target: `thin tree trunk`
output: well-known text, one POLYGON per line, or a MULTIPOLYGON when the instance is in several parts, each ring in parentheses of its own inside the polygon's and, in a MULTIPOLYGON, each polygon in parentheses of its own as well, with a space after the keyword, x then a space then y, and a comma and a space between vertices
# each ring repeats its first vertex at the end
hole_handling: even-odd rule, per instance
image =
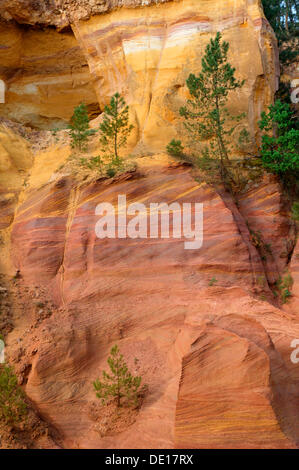
POLYGON ((221 134, 220 113, 218 98, 216 97, 217 120, 217 126, 218 130, 217 134, 218 146, 220 154, 221 164, 221 177, 224 183, 226 179, 230 180, 231 182, 235 184, 235 182, 233 178, 227 169, 224 162, 224 158, 228 163, 229 159, 228 154, 221 134))
MULTIPOLYGON (((117 140, 118 130, 116 126, 115 130, 114 139, 114 149, 115 155, 115 159, 118 163, 119 158, 118 160, 117 144, 117 140)), ((116 101, 116 119, 117 121, 118 113, 118 101, 116 101)))
POLYGON ((114 146, 115 156, 115 160, 118 161, 117 145, 117 130, 115 131, 114 142, 114 146))
POLYGON ((120 407, 120 390, 119 379, 119 375, 118 373, 117 380, 117 407, 120 407))

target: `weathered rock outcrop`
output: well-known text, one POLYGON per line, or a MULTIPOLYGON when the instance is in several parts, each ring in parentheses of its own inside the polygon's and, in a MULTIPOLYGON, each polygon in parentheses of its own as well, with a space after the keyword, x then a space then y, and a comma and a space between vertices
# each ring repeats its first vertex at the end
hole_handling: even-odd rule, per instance
POLYGON ((0 116, 34 127, 48 129, 66 125, 72 115, 74 107, 83 101, 89 106, 91 115, 97 116, 99 112, 97 100, 92 83, 87 63, 71 31, 58 34, 54 29, 40 30, 32 30, 12 24, 0 23, 0 77, 5 83, 5 97, 4 102, 0 104, 0 116))
POLYGON ((0 11, 0 15, 7 20, 13 19, 20 23, 34 25, 42 25, 47 26, 52 25, 58 28, 64 28, 74 21, 80 19, 88 19, 93 15, 105 13, 123 6, 131 8, 147 6, 153 4, 160 4, 173 0, 47 0, 43 2, 35 0, 1 0, 0 11))
MULTIPOLYGON (((205 292, 202 302, 197 307, 207 315, 210 311, 210 321, 203 326, 201 332, 191 345, 191 351, 183 358, 182 373, 176 412, 176 446, 180 448, 270 448, 274 447, 285 448, 291 445, 290 441, 298 444, 298 433, 295 415, 297 407, 298 367, 290 361, 290 346, 294 336, 298 335, 298 320, 276 309, 270 307, 266 302, 254 301, 238 289, 229 289, 221 292, 216 289, 212 293, 205 292)), ((194 315, 188 322, 193 326, 198 324, 198 319, 194 315)))
POLYGON ((15 207, 20 193, 23 188, 24 176, 33 164, 33 158, 28 144, 24 139, 2 125, 0 128, 0 230, 10 226, 13 220, 15 207))
POLYGON ((248 226, 251 233, 252 242, 258 249, 264 264, 268 282, 272 287, 285 270, 289 262, 293 251, 296 238, 296 233, 295 225, 289 214, 289 203, 286 197, 282 193, 282 189, 277 180, 274 176, 266 175, 260 184, 249 191, 239 198, 239 208, 248 226))

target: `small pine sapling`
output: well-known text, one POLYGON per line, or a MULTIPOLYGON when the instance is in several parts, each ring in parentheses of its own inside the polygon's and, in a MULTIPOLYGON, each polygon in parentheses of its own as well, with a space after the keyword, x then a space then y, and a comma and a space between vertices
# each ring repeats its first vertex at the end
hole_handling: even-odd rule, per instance
POLYGON ((95 134, 96 130, 90 128, 89 123, 89 119, 87 109, 87 107, 83 102, 74 109, 74 113, 71 119, 70 123, 68 127, 70 129, 71 141, 71 147, 76 150, 80 151, 87 151, 87 144, 89 137, 95 134))
POLYGON ((104 155, 108 156, 112 164, 116 166, 120 166, 121 162, 119 151, 127 145, 127 139, 129 135, 134 127, 132 124, 129 124, 129 108, 124 99, 119 93, 115 93, 110 100, 110 104, 105 106, 103 120, 99 127, 101 134, 100 140, 101 150, 104 155))
POLYGON ((123 400, 129 405, 137 406, 138 402, 138 395, 144 390, 144 386, 141 388, 141 382, 142 378, 138 376, 134 376, 129 372, 128 367, 124 360, 123 355, 121 354, 117 345, 114 345, 111 350, 107 361, 110 369, 110 372, 103 371, 102 376, 102 380, 98 379, 93 383, 94 388, 96 392, 96 396, 102 401, 102 405, 108 403, 110 399, 116 398, 117 402, 117 407, 121 406, 123 400))

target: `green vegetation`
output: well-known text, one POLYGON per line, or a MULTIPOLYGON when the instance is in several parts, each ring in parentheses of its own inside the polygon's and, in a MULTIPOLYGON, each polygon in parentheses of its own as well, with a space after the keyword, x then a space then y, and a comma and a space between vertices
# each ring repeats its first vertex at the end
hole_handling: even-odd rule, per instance
MULTIPOLYGON (((81 167, 87 169, 86 179, 91 171, 95 170, 103 176, 112 177, 121 170, 132 169, 132 163, 125 167, 123 161, 120 156, 120 152, 127 144, 127 139, 134 126, 129 123, 129 108, 126 104, 124 99, 119 93, 115 93, 111 98, 109 105, 105 106, 103 114, 103 118, 98 129, 90 129, 87 107, 83 102, 75 108, 69 125, 71 140, 71 147, 78 151, 80 158, 75 160, 81 167), (82 156, 80 153, 87 151, 89 137, 100 131, 100 155, 94 156, 82 156)), ((52 129, 52 134, 57 141, 58 138, 57 133, 60 129, 52 129)), ((74 156, 71 156, 69 160, 74 162, 74 156)))
POLYGON ((116 169, 111 165, 109 166, 108 166, 106 171, 106 175, 110 178, 114 177, 116 173, 116 169))
POLYGON ((99 128, 101 133, 100 142, 102 149, 101 148, 102 153, 108 157, 112 165, 118 167, 121 163, 120 154, 119 156, 120 149, 124 148, 127 144, 127 139, 134 126, 129 124, 129 108, 124 99, 119 93, 115 93, 110 100, 110 104, 105 106, 103 120, 99 128))
MULTIPOLYGON (((230 125, 234 120, 236 124, 244 117, 244 113, 237 116, 231 115, 226 107, 230 92, 237 90, 244 85, 244 81, 238 81, 235 77, 235 70, 228 61, 229 44, 222 40, 222 35, 218 32, 215 38, 207 45, 202 62, 202 72, 197 76, 191 73, 186 82, 191 97, 184 106, 180 108, 180 114, 184 121, 184 125, 191 139, 196 142, 204 142, 202 153, 204 160, 204 167, 208 164, 210 171, 213 166, 212 161, 216 160, 215 171, 219 168, 222 181, 230 187, 235 183, 232 173, 229 169, 229 155, 232 145, 232 135, 235 131, 236 125, 230 125)), ((184 151, 181 141, 172 140, 166 149, 172 156, 179 156, 184 151)), ((243 130, 241 138, 245 139, 245 135, 243 130)), ((200 158, 197 163, 200 167, 200 158)))
POLYGON ((73 115, 70 123, 68 127, 70 129, 71 141, 71 147, 76 150, 80 152, 87 150, 87 145, 89 137, 95 134, 96 130, 90 129, 89 124, 89 119, 87 111, 87 106, 83 103, 82 103, 76 107, 75 107, 73 115))
POLYGON ((11 367, 7 365, 0 365, 0 417, 6 424, 13 425, 21 421, 25 418, 27 411, 27 406, 24 399, 25 396, 22 390, 18 385, 17 378, 13 371, 11 367))
POLYGON ((218 281, 214 276, 209 282, 209 286, 211 286, 215 285, 218 281))
POLYGON ((266 132, 262 137, 261 157, 264 167, 272 172, 281 176, 288 175, 295 172, 299 175, 299 131, 295 127, 295 119, 294 114, 289 105, 278 100, 274 104, 270 106, 268 112, 263 112, 259 124, 260 129, 266 132))
POLYGON ((145 390, 145 386, 141 387, 141 382, 142 378, 138 376, 134 376, 130 373, 121 353, 117 345, 114 345, 111 350, 107 361, 110 368, 109 374, 103 370, 102 377, 102 381, 98 378, 93 384, 94 388, 96 392, 96 396, 105 404, 112 399, 116 398, 117 407, 121 406, 124 401, 128 405, 138 406, 138 399, 141 393, 145 390))
POLYGON ((100 155, 89 158, 81 158, 80 163, 82 166, 92 170, 94 169, 99 170, 100 173, 109 177, 113 177, 120 169, 124 169, 124 165, 119 153, 127 144, 127 139, 134 126, 129 124, 129 108, 126 104, 124 99, 119 93, 115 93, 110 100, 110 104, 105 106, 103 115, 103 119, 99 127, 101 151, 100 155))
POLYGON ((283 304, 287 302, 288 298, 292 296, 291 290, 293 283, 293 279, 292 277, 288 272, 283 279, 279 278, 280 279, 276 282, 276 286, 280 292, 281 300, 283 304))
POLYGON ((168 145, 167 145, 166 149, 169 155, 180 158, 183 154, 184 152, 184 148, 182 144, 181 140, 178 140, 172 139, 168 145))
POLYGON ((54 128, 52 129, 51 130, 52 136, 54 137, 56 144, 59 140, 58 133, 60 129, 58 128, 54 128))
MULTIPOLYGON (((262 164, 265 169, 279 176, 289 197, 291 202, 298 199, 299 193, 299 135, 298 122, 293 111, 288 103, 283 103, 278 99, 274 104, 270 106, 267 113, 263 111, 259 125, 260 129, 265 132, 262 136, 261 157, 262 164)), ((293 209, 296 211, 296 202, 293 209)))
POLYGON ((299 11, 299 4, 298 0, 262 0, 263 5, 265 14, 272 26, 277 35, 280 37, 286 32, 295 33, 298 27, 299 11))
POLYGON ((101 174, 102 174, 104 166, 105 166, 103 161, 100 156, 97 156, 89 158, 81 157, 80 160, 80 164, 91 170, 95 169, 99 170, 101 174))
POLYGON ((262 0, 265 14, 274 30, 279 42, 280 50, 280 61, 283 63, 288 63, 294 61, 297 57, 299 53, 298 48, 299 24, 299 4, 298 0, 262 0))
POLYGON ((266 286, 267 282, 265 278, 265 276, 258 276, 257 278, 257 282, 260 287, 264 288, 266 286))

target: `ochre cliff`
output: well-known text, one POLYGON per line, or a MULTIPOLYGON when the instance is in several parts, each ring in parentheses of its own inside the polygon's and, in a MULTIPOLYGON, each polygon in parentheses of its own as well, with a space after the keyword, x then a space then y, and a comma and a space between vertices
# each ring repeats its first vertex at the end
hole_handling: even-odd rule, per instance
MULTIPOLYGON (((1 26, 0 77, 6 82, 7 92, 6 105, 0 105, 0 115, 43 128, 55 127, 57 121, 69 119, 72 110, 81 100, 91 105, 96 102, 95 93, 101 110, 116 91, 122 92, 130 106, 131 120, 136 129, 130 143, 136 154, 163 151, 170 140, 181 132, 177 118, 177 111, 187 94, 185 81, 190 72, 198 73, 201 66, 201 58, 208 41, 218 31, 223 32, 223 38, 230 42, 230 60, 237 70, 238 78, 246 80, 245 86, 230 100, 229 107, 232 112, 245 112, 247 116, 242 125, 249 129, 252 139, 252 151, 256 150, 255 145, 258 138, 257 120, 262 110, 271 103, 277 87, 279 71, 276 40, 272 30, 264 16, 258 0, 220 1, 193 0, 158 2, 136 2, 95 2, 88 12, 82 13, 90 2, 66 2, 62 8, 58 1, 47 8, 39 2, 32 11, 32 4, 37 2, 25 2, 33 15, 26 15, 26 8, 20 8, 25 3, 18 0, 7 6, 11 17, 28 24, 49 25, 51 17, 56 27, 54 11, 62 18, 63 11, 76 37, 68 30, 36 30, 5 23, 1 26)), ((2 17, 8 18, 7 14, 2 11, 2 17)))
POLYGON ((74 107, 83 101, 89 106, 90 114, 96 117, 99 112, 98 105, 87 63, 72 33, 68 32, 60 33, 50 28, 45 31, 39 29, 33 30, 13 24, 0 23, 0 77, 4 82, 6 87, 5 96, 5 103, 0 104, 0 116, 34 127, 48 129, 65 126, 73 113, 74 107))
POLYGON ((96 16, 87 21, 76 21, 73 25, 74 33, 86 56, 95 85, 100 105, 105 104, 113 93, 119 90, 125 95, 132 108, 132 119, 138 130, 136 140, 139 144, 139 151, 162 151, 170 139, 176 136, 177 128, 176 115, 186 93, 185 81, 190 72, 199 72, 201 65, 201 57, 206 46, 212 35, 219 31, 223 32, 223 38, 230 42, 230 57, 233 65, 237 68, 239 77, 246 80, 245 86, 230 103, 230 111, 245 112, 248 117, 248 128, 255 141, 257 130, 257 119, 262 109, 271 103, 277 85, 278 67, 276 43, 273 33, 263 15, 259 1, 238 1, 218 2, 187 0, 182 2, 170 2, 145 8, 127 9, 123 8, 105 15, 96 16))

